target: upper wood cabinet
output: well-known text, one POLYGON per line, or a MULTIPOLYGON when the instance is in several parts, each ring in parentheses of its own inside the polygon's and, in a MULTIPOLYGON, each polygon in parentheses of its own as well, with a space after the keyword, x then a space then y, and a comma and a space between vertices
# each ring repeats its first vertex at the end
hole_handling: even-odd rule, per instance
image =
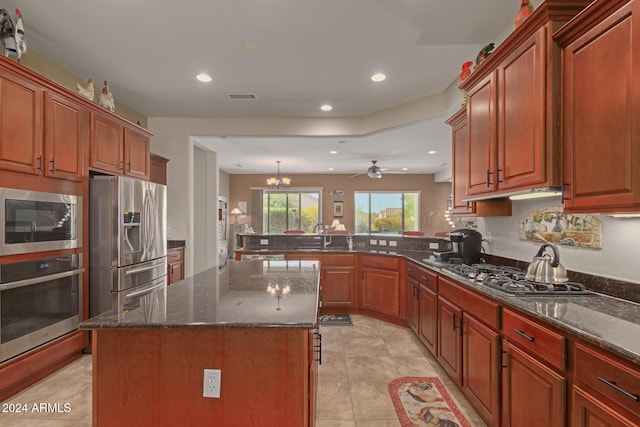
POLYGON ((468 131, 466 109, 461 109, 445 122, 452 127, 452 213, 457 214, 471 214, 475 213, 475 202, 464 202, 467 197, 468 157, 468 131))
POLYGON ((500 45, 459 87, 467 93, 468 149, 468 171, 467 192, 469 196, 479 198, 498 197, 511 192, 561 184, 561 150, 560 127, 561 110, 559 101, 561 76, 560 69, 561 51, 553 42, 552 33, 586 6, 590 1, 572 1, 548 0, 541 4, 531 16, 500 45))
POLYGON ((159 183, 165 185, 167 184, 167 164, 169 159, 153 153, 150 153, 150 162, 149 181, 159 183))
POLYGON ((125 175, 145 179, 149 179, 150 162, 149 157, 150 133, 143 129, 130 127, 116 117, 94 110, 91 114, 91 134, 90 165, 92 169, 112 174, 125 175))
POLYGON ((597 1, 554 36, 563 50, 563 93, 562 100, 564 107, 563 127, 564 149, 564 204, 566 212, 605 212, 640 211, 640 176, 638 169, 640 160, 640 54, 640 1, 597 1))
POLYGON ((41 87, 27 79, 0 68, 0 168, 24 173, 37 174, 41 173, 43 134, 43 91, 41 87))

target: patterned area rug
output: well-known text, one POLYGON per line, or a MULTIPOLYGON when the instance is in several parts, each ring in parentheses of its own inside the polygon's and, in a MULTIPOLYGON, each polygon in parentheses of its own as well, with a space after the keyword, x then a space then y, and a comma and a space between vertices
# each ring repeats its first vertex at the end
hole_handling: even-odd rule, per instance
POLYGON ((324 315, 321 315, 319 318, 321 325, 325 326, 329 325, 333 325, 344 326, 353 325, 349 314, 328 314, 324 315))
POLYGON ((422 427, 471 427, 471 426, 453 400, 440 380, 436 377, 402 377, 391 382, 388 387, 399 421, 403 427, 411 427, 415 426, 422 427))

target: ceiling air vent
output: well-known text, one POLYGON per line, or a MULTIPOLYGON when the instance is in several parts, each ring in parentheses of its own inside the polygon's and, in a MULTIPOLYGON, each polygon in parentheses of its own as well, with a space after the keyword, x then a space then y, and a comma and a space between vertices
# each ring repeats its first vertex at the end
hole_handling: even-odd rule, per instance
POLYGON ((231 94, 227 94, 230 99, 257 99, 256 95, 252 93, 229 93, 231 94))

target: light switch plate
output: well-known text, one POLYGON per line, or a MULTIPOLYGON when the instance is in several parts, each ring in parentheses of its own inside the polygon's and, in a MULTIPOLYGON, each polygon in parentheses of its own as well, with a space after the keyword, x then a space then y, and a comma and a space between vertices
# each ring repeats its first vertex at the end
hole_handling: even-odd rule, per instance
POLYGON ((268 239, 260 239, 260 245, 268 245, 269 243, 268 239))
POLYGON ((387 243, 386 240, 378 240, 378 245, 382 246, 386 246, 387 243))
POLYGON ((373 239, 370 240, 370 245, 377 245, 377 240, 373 239))
POLYGON ((397 247, 397 241, 392 240, 390 241, 389 242, 389 246, 392 247, 397 247))
POLYGON ((429 244, 429 248, 432 249, 437 249, 439 248, 439 244, 434 242, 430 242, 429 244))

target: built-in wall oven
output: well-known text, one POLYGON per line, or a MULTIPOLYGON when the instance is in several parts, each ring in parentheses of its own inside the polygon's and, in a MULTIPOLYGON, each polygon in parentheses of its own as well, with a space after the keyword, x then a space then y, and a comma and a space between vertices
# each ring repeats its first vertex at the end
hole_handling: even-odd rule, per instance
POLYGON ((80 196, 4 188, 0 188, 0 256, 7 255, 77 248, 82 247, 82 200, 80 196))
POLYGON ((68 333, 76 330, 81 318, 82 284, 82 258, 79 253, 61 256, 10 263, 0 265, 0 363, 68 333))

